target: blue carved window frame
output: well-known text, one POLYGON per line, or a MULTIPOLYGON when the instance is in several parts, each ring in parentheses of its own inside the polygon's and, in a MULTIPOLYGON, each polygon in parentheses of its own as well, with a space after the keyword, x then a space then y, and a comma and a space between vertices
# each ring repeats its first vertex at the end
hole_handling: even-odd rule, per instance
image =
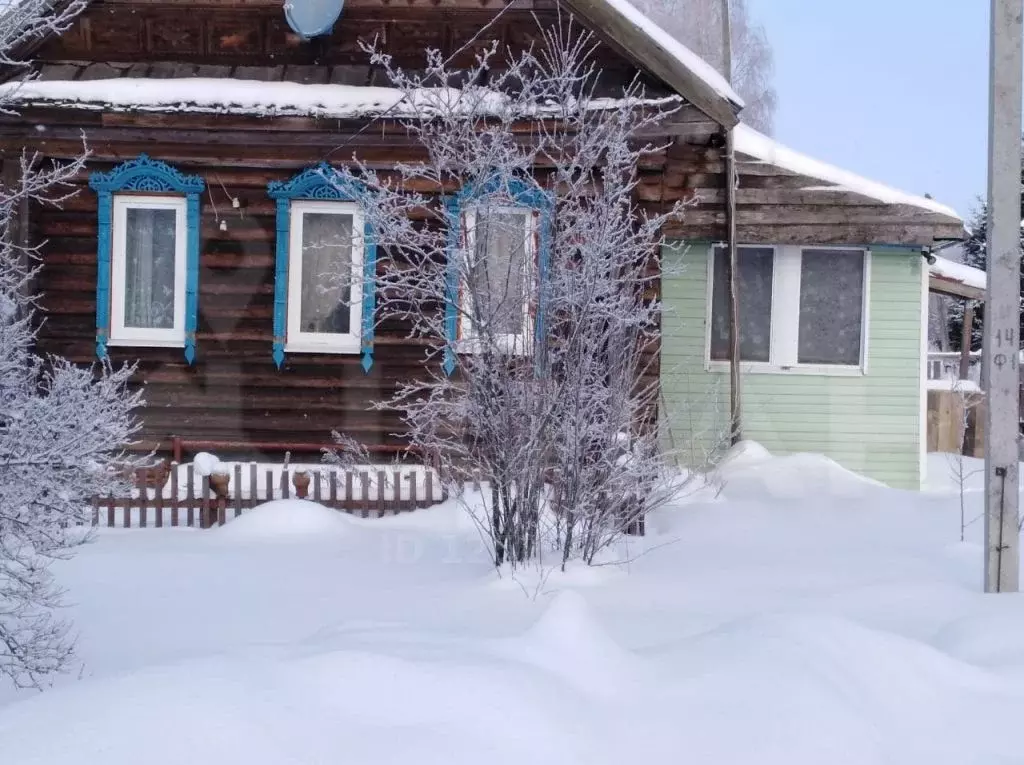
POLYGON ((199 175, 186 175, 170 165, 142 153, 135 159, 123 163, 106 172, 92 172, 89 177, 89 186, 98 194, 97 281, 96 312, 96 351, 98 359, 106 359, 110 331, 113 199, 116 194, 164 194, 182 196, 186 199, 186 226, 185 333, 184 354, 188 363, 192 364, 196 357, 196 333, 198 306, 199 239, 200 229, 200 196, 205 189, 205 181, 199 175))
POLYGON ((549 263, 555 206, 553 196, 543 189, 520 178, 495 175, 482 183, 467 185, 456 194, 445 200, 448 247, 445 306, 445 347, 442 367, 446 375, 452 375, 456 367, 456 351, 459 329, 460 284, 459 253, 464 247, 464 214, 482 200, 497 198, 501 202, 512 206, 532 209, 537 215, 537 237, 536 258, 537 280, 540 287, 533 327, 535 346, 542 341, 544 332, 545 284, 549 263))
MULTIPOLYGON (((268 184, 268 194, 276 203, 276 245, 272 357, 279 370, 284 362, 287 338, 288 279, 291 237, 291 202, 301 200, 349 202, 365 206, 366 188, 356 180, 341 173, 327 163, 323 162, 314 167, 308 168, 285 182, 275 181, 268 184)), ((363 247, 363 279, 361 295, 360 350, 362 368, 367 374, 373 365, 374 316, 376 295, 376 243, 372 225, 364 214, 363 247)))

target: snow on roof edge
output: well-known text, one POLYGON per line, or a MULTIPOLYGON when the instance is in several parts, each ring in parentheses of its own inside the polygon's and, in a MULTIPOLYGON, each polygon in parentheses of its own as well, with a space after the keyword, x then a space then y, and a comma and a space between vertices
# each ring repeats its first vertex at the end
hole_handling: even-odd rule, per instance
POLYGON ((636 27, 653 43, 665 50, 680 64, 699 78, 721 97, 741 108, 745 105, 743 100, 724 77, 710 64, 662 28, 628 0, 594 0, 603 3, 625 20, 636 27))
MULTIPOLYGON (((401 90, 383 87, 255 81, 229 78, 119 78, 88 80, 33 80, 26 82, 0 84, 0 102, 93 110, 230 114, 245 114, 261 116, 302 116, 340 118, 392 114, 396 117, 415 116, 413 110, 401 107, 405 95, 401 90)), ((459 99, 461 90, 437 88, 413 93, 412 98, 429 111, 431 105, 451 105, 449 99, 459 99)), ((613 109, 624 103, 624 99, 596 98, 585 103, 587 110, 613 109)), ((680 97, 674 95, 631 102, 641 106, 664 106, 680 102, 680 97)), ((491 98, 500 99, 500 93, 484 93, 483 102, 472 101, 478 107, 482 102, 485 108, 491 98)), ((537 113, 545 113, 542 106, 537 113)))
POLYGON ((985 271, 941 257, 936 257, 935 262, 929 265, 929 275, 952 281, 981 290, 985 290, 987 286, 987 275, 985 271))
POLYGON ((815 190, 848 191, 872 198, 888 204, 899 204, 912 206, 952 218, 962 223, 963 219, 954 209, 929 198, 910 194, 809 157, 787 147, 760 133, 749 126, 740 124, 735 129, 734 138, 736 151, 752 156, 764 162, 798 174, 818 179, 836 185, 832 187, 808 187, 815 190))

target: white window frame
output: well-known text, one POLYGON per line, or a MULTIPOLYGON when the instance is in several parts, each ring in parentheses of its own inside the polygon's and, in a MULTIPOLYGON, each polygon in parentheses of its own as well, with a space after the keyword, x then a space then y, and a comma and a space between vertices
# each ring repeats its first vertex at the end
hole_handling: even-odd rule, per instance
MULTIPOLYGON (((765 245, 743 243, 738 247, 769 248, 773 250, 772 296, 769 362, 741 361, 742 371, 750 373, 796 375, 842 376, 864 376, 868 371, 870 315, 871 249, 866 247, 838 245, 765 245), (855 365, 829 364, 808 364, 799 362, 799 331, 802 251, 822 249, 863 254, 863 281, 860 362, 855 365)), ((714 287, 714 260, 716 250, 726 245, 717 242, 709 248, 706 305, 705 369, 715 371, 728 370, 729 361, 711 359, 712 318, 714 287)))
POLYGON ((166 347, 184 347, 186 338, 185 319, 186 312, 187 204, 185 195, 157 195, 113 194, 112 203, 111 235, 110 336, 107 344, 113 346, 166 347), (127 269, 127 210, 134 209, 175 210, 174 299, 173 327, 169 328, 142 328, 125 326, 126 273, 127 269))
POLYGON ((358 354, 361 350, 363 273, 365 253, 365 222, 363 210, 358 203, 350 202, 314 200, 293 200, 290 204, 289 251, 287 285, 286 339, 284 348, 285 352, 304 353, 358 354), (353 218, 353 238, 351 254, 352 272, 349 312, 350 331, 346 333, 325 333, 305 332, 301 330, 301 307, 303 251, 302 247, 304 218, 307 213, 330 214, 349 216, 353 218))
MULTIPOLYGON (((487 206, 488 212, 495 214, 526 212, 530 223, 524 234, 524 263, 523 284, 528 288, 532 281, 536 262, 539 215, 536 209, 527 205, 509 205, 487 206)), ((465 264, 459 289, 458 353, 479 353, 482 347, 474 330, 472 319, 473 311, 471 297, 467 282, 470 271, 469 264, 465 264)), ((534 331, 533 300, 527 295, 523 303, 523 333, 496 335, 495 340, 500 351, 512 355, 525 355, 531 351, 534 331)), ((480 206, 475 204, 464 211, 462 224, 464 228, 466 245, 465 250, 466 257, 476 257, 476 237, 475 232, 480 206)))

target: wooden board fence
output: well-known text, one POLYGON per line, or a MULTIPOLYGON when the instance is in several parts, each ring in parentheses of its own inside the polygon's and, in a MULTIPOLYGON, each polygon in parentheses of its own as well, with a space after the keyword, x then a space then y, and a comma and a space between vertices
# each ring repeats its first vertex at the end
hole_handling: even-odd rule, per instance
POLYGON ((295 497, 306 498, 330 508, 367 517, 392 515, 438 504, 448 498, 447 492, 429 468, 415 467, 377 468, 372 473, 366 469, 341 471, 326 467, 315 471, 291 470, 278 466, 235 463, 226 474, 214 479, 197 473, 193 464, 181 465, 171 463, 169 472, 162 484, 156 471, 140 470, 136 478, 136 487, 128 497, 94 497, 91 502, 93 526, 133 528, 194 527, 205 528, 220 525, 267 501, 295 497), (265 475, 261 489, 260 472, 265 475))

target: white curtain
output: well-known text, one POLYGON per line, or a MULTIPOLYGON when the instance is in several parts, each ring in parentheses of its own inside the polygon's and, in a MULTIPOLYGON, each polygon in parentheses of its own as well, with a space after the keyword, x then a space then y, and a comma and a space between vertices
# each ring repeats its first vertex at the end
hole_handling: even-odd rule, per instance
POLYGON ((302 262, 300 328, 302 332, 347 334, 351 332, 350 311, 352 280, 354 276, 352 269, 353 219, 351 215, 309 212, 302 216, 302 262))
POLYGON ((126 270, 124 299, 125 326, 141 328, 173 328, 175 299, 174 290, 175 228, 176 214, 174 210, 130 208, 126 211, 126 270))

